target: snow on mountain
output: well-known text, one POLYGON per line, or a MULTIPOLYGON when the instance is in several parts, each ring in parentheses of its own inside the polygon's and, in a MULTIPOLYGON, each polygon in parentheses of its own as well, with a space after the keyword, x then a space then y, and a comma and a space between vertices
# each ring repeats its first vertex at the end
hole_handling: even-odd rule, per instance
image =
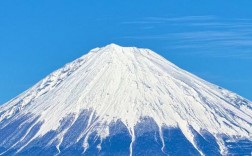
MULTIPOLYGON (((124 138, 128 138, 127 150, 119 155, 137 155, 139 140, 146 133, 149 138, 154 131, 161 154, 165 155, 174 154, 169 150, 167 136, 171 131, 183 138, 181 142, 188 143, 193 152, 202 155, 209 155, 199 138, 208 141, 210 137, 219 154, 227 154, 236 151, 231 149, 228 143, 233 142, 242 146, 241 140, 246 142, 245 144, 248 151, 252 145, 252 103, 236 94, 205 81, 181 69, 149 49, 143 49, 132 47, 123 47, 113 44, 104 47, 93 49, 87 54, 51 74, 28 90, 0 107, 0 151, 3 155, 26 154, 31 149, 38 146, 40 151, 48 147, 56 147, 50 154, 59 155, 74 145, 83 148, 79 154, 92 155, 89 149, 98 150, 96 154, 101 155, 103 149, 107 148, 106 139, 118 134, 122 134, 124 138), (94 137, 93 141, 89 141, 94 137)), ((105 151, 103 155, 109 155, 105 151)), ((153 150, 154 154, 160 155, 153 150)), ((114 154, 118 155, 115 150, 114 154)))

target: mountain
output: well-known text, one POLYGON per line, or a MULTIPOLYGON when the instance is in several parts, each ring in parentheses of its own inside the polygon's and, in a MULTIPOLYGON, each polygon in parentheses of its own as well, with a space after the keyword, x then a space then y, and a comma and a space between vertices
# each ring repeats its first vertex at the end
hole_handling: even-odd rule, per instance
POLYGON ((80 58, 66 65, 62 68, 52 73, 34 86, 15 98, 0 107, 0 155, 81 155, 122 156, 126 155, 135 156, 196 155, 250 155, 252 147, 252 103, 239 95, 205 81, 194 75, 181 69, 149 49, 144 49, 132 47, 123 47, 113 44, 104 47, 96 48, 80 58))

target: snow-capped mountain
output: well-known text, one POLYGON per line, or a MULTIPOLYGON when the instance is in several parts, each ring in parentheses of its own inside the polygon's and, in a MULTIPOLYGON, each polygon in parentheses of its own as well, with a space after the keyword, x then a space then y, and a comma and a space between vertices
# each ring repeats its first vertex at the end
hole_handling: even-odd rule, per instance
POLYGON ((132 47, 123 47, 113 44, 104 47, 93 49, 89 53, 57 70, 28 90, 0 107, 0 155, 108 155, 129 156, 180 155, 250 155, 252 147, 252 103, 236 94, 205 81, 196 76, 181 69, 149 49, 143 49, 132 47))

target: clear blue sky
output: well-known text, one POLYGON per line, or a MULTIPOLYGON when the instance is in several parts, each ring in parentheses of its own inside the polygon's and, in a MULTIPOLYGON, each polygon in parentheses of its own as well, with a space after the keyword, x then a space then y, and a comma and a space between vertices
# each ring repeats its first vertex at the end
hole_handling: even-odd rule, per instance
POLYGON ((103 46, 110 43, 115 43, 124 46, 135 46, 149 48, 157 52, 180 67, 189 71, 207 80, 237 93, 251 100, 252 100, 252 25, 252 0, 246 0, 239 1, 235 0, 160 0, 129 0, 125 1, 113 0, 71 0, 8 0, 0 2, 0 104, 4 103, 27 89, 53 71, 84 54, 94 47, 103 46))

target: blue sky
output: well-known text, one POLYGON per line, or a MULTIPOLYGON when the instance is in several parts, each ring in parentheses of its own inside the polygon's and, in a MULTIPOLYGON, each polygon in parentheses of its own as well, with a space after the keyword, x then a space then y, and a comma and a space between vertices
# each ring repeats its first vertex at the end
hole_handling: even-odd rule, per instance
POLYGON ((246 0, 239 1, 235 0, 224 1, 218 0, 203 0, 199 1, 193 0, 133 0, 124 1, 112 0, 101 0, 97 1, 85 0, 77 0, 73 1, 65 0, 13 0, 11 1, 0 1, 0 105, 21 93, 30 87, 50 73, 67 63, 83 55, 91 49, 95 47, 103 46, 110 43, 115 43, 124 46, 133 46, 149 48, 155 51, 180 67, 191 72, 204 79, 235 92, 251 100, 252 100, 252 69, 252 0, 246 0))

